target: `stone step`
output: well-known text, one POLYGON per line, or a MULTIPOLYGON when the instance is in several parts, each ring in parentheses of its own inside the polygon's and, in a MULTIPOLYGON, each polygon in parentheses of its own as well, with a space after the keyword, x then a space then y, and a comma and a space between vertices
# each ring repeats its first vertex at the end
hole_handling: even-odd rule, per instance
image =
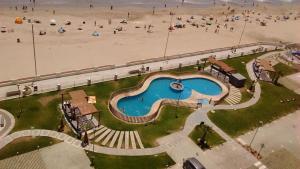
POLYGON ((136 149, 137 148, 136 145, 135 139, 133 131, 130 131, 130 141, 133 149, 136 149))
POLYGON ((120 149, 122 148, 123 141, 124 139, 123 140, 124 136, 124 131, 121 131, 120 134, 118 141, 117 148, 120 149))
POLYGON ((232 97, 229 99, 237 102, 238 102, 242 99, 239 97, 232 97))
POLYGON ((107 136, 101 144, 104 145, 106 145, 110 139, 111 139, 115 132, 115 130, 112 130, 107 136))
POLYGON ((237 104, 235 101, 230 100, 226 100, 226 102, 232 105, 237 104))
POLYGON ((144 149, 144 147, 141 140, 139 135, 137 131, 134 131, 135 137, 140 148, 143 149, 144 149))
POLYGON ((120 133, 120 131, 116 131, 109 145, 109 147, 114 147, 114 145, 120 133))
POLYGON ((108 129, 100 135, 95 141, 95 142, 99 142, 101 140, 106 136, 108 135, 111 130, 112 129, 108 129))
POLYGON ((107 130, 107 127, 104 127, 99 130, 95 132, 95 134, 92 133, 89 137, 89 139, 93 139, 97 136, 99 135, 106 130, 107 130))
POLYGON ((88 134, 90 134, 94 132, 94 130, 98 130, 104 127, 105 126, 101 125, 100 126, 93 129, 88 130, 87 133, 88 134))
POLYGON ((125 131, 125 149, 129 149, 129 131, 125 131))

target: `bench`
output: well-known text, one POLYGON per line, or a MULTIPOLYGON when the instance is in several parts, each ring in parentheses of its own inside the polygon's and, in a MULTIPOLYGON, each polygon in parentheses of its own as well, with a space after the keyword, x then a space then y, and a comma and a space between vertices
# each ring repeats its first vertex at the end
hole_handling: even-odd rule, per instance
POLYGON ((20 90, 16 90, 18 91, 11 91, 6 93, 6 95, 7 97, 16 96, 21 94, 20 90))

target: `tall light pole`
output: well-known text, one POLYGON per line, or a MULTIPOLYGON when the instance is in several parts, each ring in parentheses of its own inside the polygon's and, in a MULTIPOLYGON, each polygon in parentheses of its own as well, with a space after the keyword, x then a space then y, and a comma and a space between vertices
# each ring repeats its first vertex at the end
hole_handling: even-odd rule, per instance
POLYGON ((33 42, 32 40, 33 44, 33 53, 34 59, 35 73, 35 78, 37 78, 37 63, 36 54, 35 41, 34 30, 34 26, 32 22, 32 36, 33 42))
POLYGON ((261 127, 263 123, 263 121, 259 121, 259 125, 256 130, 251 141, 249 145, 251 147, 252 144, 257 134, 259 127, 261 127))
POLYGON ((171 15, 169 28, 168 29, 167 39, 166 42, 164 52, 164 56, 163 54, 164 59, 166 59, 166 55, 168 44, 170 32, 172 30, 169 30, 171 28, 172 24, 173 17, 173 13, 171 11, 170 15, 171 15))

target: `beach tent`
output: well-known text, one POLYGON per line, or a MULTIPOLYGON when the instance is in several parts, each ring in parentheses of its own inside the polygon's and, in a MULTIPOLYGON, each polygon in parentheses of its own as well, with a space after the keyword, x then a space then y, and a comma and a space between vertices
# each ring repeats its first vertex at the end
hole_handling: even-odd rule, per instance
POLYGON ((92 36, 100 36, 100 33, 96 31, 95 30, 92 34, 92 36))
POLYGON ((58 30, 59 33, 63 33, 67 31, 62 27, 61 26, 58 30))
POLYGON ((52 19, 50 21, 50 25, 53 26, 57 25, 56 24, 56 20, 52 19))
POLYGON ((18 17, 16 17, 15 20, 15 24, 22 24, 23 22, 22 18, 18 17))

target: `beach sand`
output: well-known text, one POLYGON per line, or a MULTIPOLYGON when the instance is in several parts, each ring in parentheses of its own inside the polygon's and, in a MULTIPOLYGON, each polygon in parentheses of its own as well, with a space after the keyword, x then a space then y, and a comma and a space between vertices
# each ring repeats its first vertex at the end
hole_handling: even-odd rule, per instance
MULTIPOLYGON (((225 16, 222 12, 229 13, 227 5, 207 8, 166 8, 156 9, 155 15, 152 15, 152 8, 126 7, 112 9, 100 7, 92 8, 55 8, 55 15, 52 7, 42 7, 38 8, 33 12, 30 10, 26 13, 19 9, 18 10, 0 7, 0 27, 6 26, 8 30, 13 29, 14 32, 0 33, 0 81, 11 80, 21 78, 34 76, 34 63, 31 26, 27 21, 20 25, 14 23, 16 16, 40 20, 42 24, 34 24, 36 48, 37 66, 38 75, 48 74, 113 64, 117 65, 121 65, 131 61, 146 59, 151 58, 162 57, 164 53, 171 16, 169 14, 171 10, 174 14, 172 24, 179 22, 176 18, 181 17, 185 28, 176 29, 170 32, 169 41, 166 55, 171 55, 237 45, 239 42, 244 24, 244 18, 241 13, 244 9, 237 7, 230 7, 235 9, 235 16, 240 16, 240 19, 233 22, 227 22, 228 28, 224 28, 225 20, 225 16), (205 16, 214 16, 211 26, 205 25, 206 21, 201 18, 205 16), (188 19, 200 25, 204 23, 205 27, 198 28, 185 21, 188 19), (118 31, 114 35, 114 28, 122 25, 123 31, 118 31), (50 19, 56 19, 57 26, 50 26, 50 19), (57 32, 61 26, 67 31, 62 34, 57 32), (147 32, 149 23, 154 26, 151 29, 152 34, 147 32), (94 31, 101 33, 99 37, 91 36, 94 31), (220 24, 219 32, 215 34, 216 24, 220 24), (123 24, 119 23, 124 19, 128 19, 128 24, 123 24), (46 31, 46 35, 40 36, 38 31, 46 31), (63 25, 67 21, 73 22, 70 26, 63 25), (110 17, 112 20, 112 24, 107 24, 110 17), (17 43, 17 38, 20 38, 21 43, 17 43), (130 19, 126 17, 130 11, 130 19), (231 27, 235 29, 231 32, 229 29, 231 27), (189 19, 192 15, 196 19, 189 19), (82 27, 82 31, 77 29, 82 27), (143 29, 146 24, 147 28, 143 29), (99 27, 101 24, 103 28, 99 27)), ((251 43, 261 41, 268 41, 272 42, 277 41, 300 43, 300 35, 299 31, 300 23, 300 17, 296 20, 293 18, 299 14, 299 6, 269 6, 263 7, 261 6, 256 8, 248 7, 248 9, 255 10, 254 14, 250 13, 249 22, 247 22, 241 44, 251 43), (255 20, 258 18, 267 22, 267 26, 261 26, 259 22, 255 20), (291 19, 285 20, 282 19, 284 15, 289 15, 291 19), (275 16, 280 16, 280 21, 274 22, 275 16), (265 18, 270 15, 274 16, 271 20, 265 18)), ((227 14, 230 20, 233 14, 227 14)))

